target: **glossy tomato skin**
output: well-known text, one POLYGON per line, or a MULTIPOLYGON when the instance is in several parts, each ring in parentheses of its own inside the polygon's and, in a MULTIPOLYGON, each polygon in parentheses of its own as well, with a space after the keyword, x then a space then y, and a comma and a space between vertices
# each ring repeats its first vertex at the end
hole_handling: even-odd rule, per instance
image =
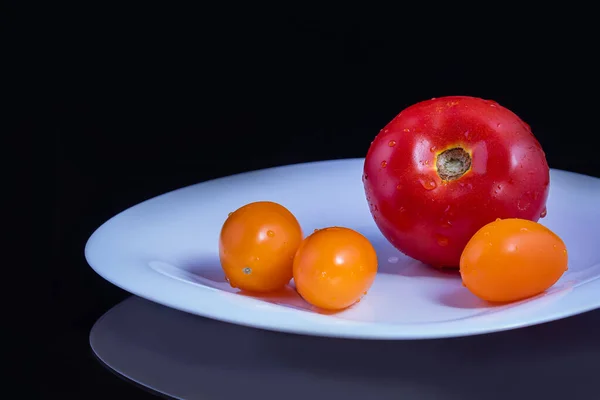
POLYGON ((308 303, 322 309, 336 311, 349 307, 359 301, 369 290, 375 279, 378 267, 377 254, 369 240, 357 231, 343 227, 330 227, 318 230, 303 240, 294 257, 293 270, 293 277, 297 291, 308 303))
POLYGON ((549 189, 549 170, 543 150, 526 123, 512 112, 493 101, 464 96, 450 96, 420 102, 405 109, 383 128, 371 145, 365 160, 363 179, 366 195, 374 220, 384 236, 399 250, 411 257, 436 267, 458 267, 462 250, 473 234, 484 225, 498 218, 518 218, 536 221, 546 213, 545 205, 549 189), (451 180, 443 180, 438 173, 437 162, 444 150, 461 148, 470 156, 470 167, 461 177, 451 180))
POLYGON ((259 201, 244 205, 229 215, 222 227, 219 238, 219 257, 222 268, 231 286, 249 292, 272 292, 283 288, 291 280, 293 273, 293 257, 302 241, 303 237, 301 226, 293 214, 286 208, 278 203, 266 201, 259 201))

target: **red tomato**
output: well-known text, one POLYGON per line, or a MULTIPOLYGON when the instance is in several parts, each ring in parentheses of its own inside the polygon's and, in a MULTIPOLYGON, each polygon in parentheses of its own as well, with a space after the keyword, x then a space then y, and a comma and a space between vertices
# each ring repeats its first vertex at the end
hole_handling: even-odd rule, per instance
POLYGON ((219 239, 219 256, 222 268, 232 287, 251 292, 269 292, 283 288, 291 280, 293 273, 293 257, 301 242, 303 235, 300 225, 294 215, 285 207, 277 203, 266 201, 260 201, 245 205, 229 215, 222 228, 219 239))
POLYGON ((526 123, 512 112, 493 101, 463 96, 451 96, 424 101, 406 108, 382 129, 371 145, 365 160, 363 180, 366 194, 374 220, 384 236, 399 250, 411 257, 436 267, 458 267, 461 253, 468 241, 478 229, 497 218, 517 218, 536 221, 546 213, 545 205, 549 188, 549 170, 543 150, 526 123))
POLYGON ((496 220, 483 227, 468 242, 462 254, 460 262, 460 272, 464 285, 475 295, 485 300, 493 302, 509 302, 516 301, 540 294, 555 284, 568 268, 568 254, 564 242, 553 232, 541 224, 527 220, 515 219, 496 220))
POLYGON ((331 227, 318 230, 305 239, 300 246, 294 258, 293 275, 296 288, 299 294, 309 303, 320 308, 330 310, 340 310, 348 307, 359 301, 366 293, 374 282, 378 267, 376 252, 367 238, 352 229, 341 227, 331 227))

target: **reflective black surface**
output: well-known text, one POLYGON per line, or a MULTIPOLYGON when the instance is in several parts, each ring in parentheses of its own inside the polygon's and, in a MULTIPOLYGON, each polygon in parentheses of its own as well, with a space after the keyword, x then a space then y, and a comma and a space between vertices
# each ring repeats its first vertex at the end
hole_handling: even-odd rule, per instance
MULTIPOLYGON (((488 17, 480 29, 472 18, 467 25, 453 20, 454 29, 437 31, 431 20, 388 12, 370 15, 363 10, 279 10, 225 6, 220 10, 195 4, 186 8, 168 4, 133 7, 97 7, 85 2, 72 7, 52 4, 37 10, 12 5, 7 15, 11 73, 8 78, 21 86, 10 104, 18 109, 16 131, 28 144, 6 152, 21 154, 33 149, 47 158, 31 160, 34 178, 20 179, 23 187, 42 185, 41 176, 51 172, 50 188, 30 196, 20 195, 19 203, 50 204, 52 262, 44 261, 27 274, 36 285, 24 296, 22 290, 14 302, 23 307, 22 317, 32 325, 23 347, 40 344, 41 350, 17 354, 28 372, 21 389, 33 389, 40 398, 153 398, 150 394, 111 373, 97 361, 88 343, 89 332, 99 317, 129 296, 100 278, 87 265, 82 252, 89 234, 111 216, 141 201, 179 187, 238 172, 298 162, 364 156, 374 135, 403 108, 419 100, 453 94, 465 94, 493 99, 513 110, 531 125, 553 167, 600 177, 600 162, 590 141, 596 130, 596 102, 587 100, 596 71, 585 48, 593 36, 585 34, 585 23, 574 30, 532 26, 550 19, 538 18, 495 25, 488 17), (455 26, 470 27, 461 33, 455 26)), ((560 393, 581 394, 597 349, 591 337, 599 332, 596 313, 580 317, 571 329, 564 322, 528 330, 520 340, 515 332, 493 338, 457 339, 455 347, 432 343, 397 344, 396 366, 386 369, 387 344, 357 344, 298 338, 222 326, 224 332, 266 343, 277 369, 290 364, 298 387, 314 388, 316 376, 335 376, 336 382, 359 382, 363 371, 335 360, 357 350, 375 368, 367 389, 388 391, 400 381, 411 398, 418 398, 417 391, 452 398, 431 388, 466 388, 444 372, 457 362, 472 365, 463 380, 510 393, 521 387, 529 393, 540 385, 560 393), (297 348, 303 343, 326 354, 321 367, 297 348), (510 355, 512 371, 504 370, 493 360, 510 355), (439 347, 441 365, 432 351, 421 357, 420 350, 439 347), (560 360, 571 368, 552 369, 560 360), (514 360, 527 363, 517 367, 514 360)), ((235 368, 236 358, 214 358, 213 371, 235 368)), ((231 384, 240 398, 248 395, 242 386, 231 384)), ((21 290, 15 281, 6 281, 11 290, 21 290)), ((28 247, 27 253, 45 255, 44 251, 28 247)), ((292 387, 291 393, 309 393, 292 387)))
POLYGON ((91 333, 90 343, 101 361, 128 379, 155 391, 175 398, 198 399, 214 399, 251 398, 300 400, 310 398, 380 399, 415 398, 426 400, 440 399, 585 398, 597 390, 597 361, 600 356, 600 311, 595 311, 560 321, 513 331, 465 338, 417 341, 356 341, 289 335, 247 328, 206 319, 173 310, 136 297, 131 297, 113 308, 97 322, 91 333), (572 382, 563 386, 557 382, 572 382))

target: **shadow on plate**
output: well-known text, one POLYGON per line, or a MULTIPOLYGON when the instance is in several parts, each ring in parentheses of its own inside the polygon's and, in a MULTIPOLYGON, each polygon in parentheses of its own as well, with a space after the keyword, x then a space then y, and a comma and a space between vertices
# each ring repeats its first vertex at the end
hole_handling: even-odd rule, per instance
POLYGON ((471 309, 484 309, 496 306, 504 306, 502 305, 494 305, 478 298, 465 288, 461 287, 441 294, 437 300, 442 304, 452 308, 471 309))
POLYGON ((399 251, 380 234, 372 234, 367 236, 375 249, 378 257, 378 261, 379 265, 378 272, 384 274, 396 275, 413 278, 414 277, 422 277, 446 279, 460 279, 460 275, 457 269, 437 269, 409 257, 399 251))
POLYGON ((172 277, 192 283, 199 284, 213 288, 279 305, 316 313, 326 315, 334 315, 339 313, 335 311, 323 310, 313 306, 304 300, 295 289, 293 280, 281 290, 268 293, 258 293, 250 292, 231 287, 227 281, 217 256, 212 258, 191 258, 181 263, 180 268, 164 263, 153 262, 153 268, 159 272, 172 277))
POLYGON ((224 399, 252 397, 259 394, 262 399, 302 400, 341 397, 349 400, 373 397, 375 390, 377 400, 405 398, 432 399, 473 399, 540 398, 586 398, 597 389, 595 364, 600 357, 600 311, 594 311, 562 320, 512 331, 461 338, 415 341, 361 341, 291 335, 248 328, 207 319, 168 308, 137 297, 131 297, 115 307, 97 321, 90 334, 90 343, 98 358, 110 368, 127 378, 144 386, 176 398, 193 399, 224 399))
POLYGON ((216 285, 219 285, 219 289, 223 285, 229 286, 224 273, 220 265, 219 257, 215 255, 210 257, 190 257, 178 263, 179 268, 183 269, 190 273, 200 277, 216 285))

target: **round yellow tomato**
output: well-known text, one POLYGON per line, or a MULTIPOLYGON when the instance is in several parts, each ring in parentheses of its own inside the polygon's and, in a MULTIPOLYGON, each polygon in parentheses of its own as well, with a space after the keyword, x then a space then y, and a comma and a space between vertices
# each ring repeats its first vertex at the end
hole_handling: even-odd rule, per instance
POLYGON ((222 228, 219 241, 219 257, 224 272, 232 287, 251 292, 268 292, 283 288, 292 279, 293 257, 303 238, 301 227, 294 215, 285 207, 277 203, 265 201, 261 201, 245 205, 229 215, 222 228))
POLYGON ((331 227, 318 230, 305 239, 300 246, 294 258, 293 272, 294 282, 298 293, 309 303, 320 308, 330 310, 339 310, 349 307, 361 299, 374 282, 378 267, 376 252, 367 238, 352 229, 340 227, 331 227))
POLYGON ((521 300, 542 293, 556 283, 567 269, 568 257, 566 246, 559 236, 546 227, 536 222, 522 219, 500 219, 483 226, 469 241, 463 251, 460 261, 460 273, 465 286, 478 297, 491 302, 509 302, 521 300))

